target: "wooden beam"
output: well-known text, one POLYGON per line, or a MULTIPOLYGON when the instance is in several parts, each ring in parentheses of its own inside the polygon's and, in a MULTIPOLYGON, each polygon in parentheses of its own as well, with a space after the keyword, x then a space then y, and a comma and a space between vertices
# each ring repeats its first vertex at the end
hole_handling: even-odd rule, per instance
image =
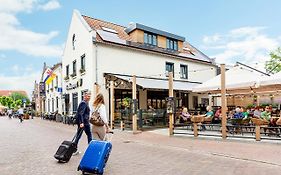
MULTIPOLYGON (((169 72, 169 97, 173 97, 174 96, 173 91, 173 73, 171 72, 169 72)), ((174 121, 174 115, 175 114, 171 113, 169 115, 169 134, 170 136, 174 134, 173 133, 174 125, 173 127, 174 121)))
POLYGON ((256 141, 260 141, 261 139, 260 130, 260 126, 258 125, 255 126, 255 131, 256 141))
POLYGON ((114 107, 115 107, 114 102, 114 82, 112 81, 110 81, 110 105, 111 103, 110 108, 111 106, 110 113, 110 124, 111 130, 114 129, 114 116, 115 112, 114 107))
POLYGON ((226 130, 226 109, 227 107, 226 96, 225 79, 225 64, 221 64, 221 101, 222 107, 221 109, 222 113, 221 111, 222 117, 222 138, 225 139, 226 139, 227 135, 226 130))
MULTIPOLYGON (((136 101, 137 97, 136 96, 137 91, 136 93, 137 89, 136 91, 136 78, 135 74, 132 78, 132 95, 133 101, 136 101)), ((132 121, 133 127, 133 132, 134 134, 137 133, 137 114, 133 114, 132 120, 134 121, 132 121)))

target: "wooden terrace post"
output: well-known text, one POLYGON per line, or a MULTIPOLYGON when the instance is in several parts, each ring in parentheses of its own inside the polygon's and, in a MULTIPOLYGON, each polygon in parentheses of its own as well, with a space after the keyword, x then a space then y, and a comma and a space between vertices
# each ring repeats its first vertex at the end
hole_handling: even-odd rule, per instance
POLYGON ((114 129, 114 106, 115 108, 114 101, 114 82, 112 81, 110 81, 110 124, 111 130, 114 129))
POLYGON ((198 137, 198 123, 196 122, 194 122, 193 125, 194 137, 198 137))
POLYGON ((226 101, 226 96, 225 79, 225 64, 221 64, 221 99, 222 109, 221 107, 222 111, 222 138, 225 139, 226 139, 227 135, 226 130, 226 110, 227 106, 226 101))
MULTIPOLYGON (((133 102, 136 101, 137 97, 136 96, 136 78, 135 74, 132 78, 132 92, 133 102)), ((135 114, 137 113, 133 114, 132 120, 133 128, 133 132, 134 134, 137 133, 137 114, 135 114)), ((136 105, 136 104, 137 103, 133 104, 136 105)), ((136 107, 135 105, 134 107, 136 107)))
MULTIPOLYGON (((173 93, 173 73, 171 72, 169 72, 169 97, 173 98, 174 94, 173 93)), ((174 125, 173 127, 174 121, 174 115, 175 114, 171 113, 169 115, 169 134, 170 136, 173 135, 174 125)))
POLYGON ((256 141, 260 141, 261 140, 260 129, 260 125, 256 125, 255 127, 255 131, 256 141))

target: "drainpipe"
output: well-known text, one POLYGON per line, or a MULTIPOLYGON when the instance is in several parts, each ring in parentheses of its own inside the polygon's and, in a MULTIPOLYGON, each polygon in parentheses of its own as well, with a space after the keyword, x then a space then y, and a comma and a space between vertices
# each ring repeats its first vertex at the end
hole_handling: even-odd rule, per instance
POLYGON ((95 83, 98 84, 98 46, 96 41, 95 43, 95 47, 96 45, 95 52, 95 72, 96 78, 95 79, 95 83))

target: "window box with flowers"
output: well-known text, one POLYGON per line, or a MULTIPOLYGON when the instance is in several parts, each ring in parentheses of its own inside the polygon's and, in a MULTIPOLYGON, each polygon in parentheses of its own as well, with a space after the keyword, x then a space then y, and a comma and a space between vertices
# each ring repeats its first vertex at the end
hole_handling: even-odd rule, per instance
POLYGON ((69 80, 69 76, 67 76, 65 77, 64 78, 65 81, 69 80))
POLYGON ((74 73, 70 75, 72 78, 76 78, 76 73, 74 73))
POLYGON ((86 70, 83 68, 80 69, 80 74, 84 74, 86 70))

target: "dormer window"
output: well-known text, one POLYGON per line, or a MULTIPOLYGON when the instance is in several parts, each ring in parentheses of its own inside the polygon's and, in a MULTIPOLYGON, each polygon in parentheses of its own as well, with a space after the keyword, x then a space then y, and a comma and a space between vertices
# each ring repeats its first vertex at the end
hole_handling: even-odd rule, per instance
POLYGON ((152 45, 157 46, 157 36, 154 34, 146 32, 144 32, 144 42, 145 44, 149 44, 152 45))
POLYGON ((172 40, 174 39, 167 38, 166 43, 167 49, 176 50, 177 52, 178 48, 178 44, 177 40, 172 40))
POLYGON ((75 43, 76 41, 75 34, 73 34, 72 41, 73 50, 75 50, 75 43))

